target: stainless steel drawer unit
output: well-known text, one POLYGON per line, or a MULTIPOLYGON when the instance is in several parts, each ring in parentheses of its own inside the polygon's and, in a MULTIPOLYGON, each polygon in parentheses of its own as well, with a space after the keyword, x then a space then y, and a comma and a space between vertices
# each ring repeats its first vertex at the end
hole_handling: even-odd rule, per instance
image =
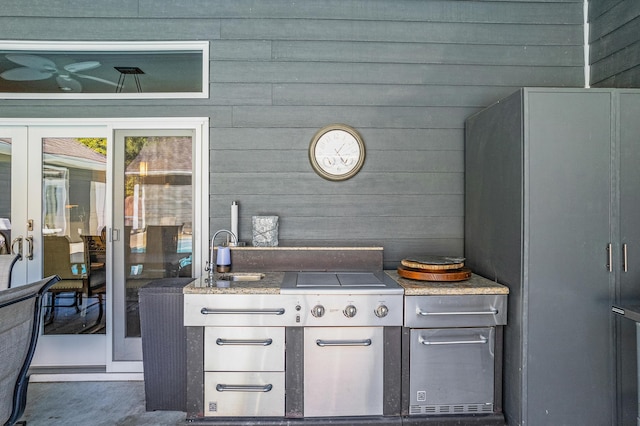
POLYGON ((405 296, 404 326, 412 328, 461 327, 495 326, 507 324, 507 295, 463 295, 461 296, 405 296))

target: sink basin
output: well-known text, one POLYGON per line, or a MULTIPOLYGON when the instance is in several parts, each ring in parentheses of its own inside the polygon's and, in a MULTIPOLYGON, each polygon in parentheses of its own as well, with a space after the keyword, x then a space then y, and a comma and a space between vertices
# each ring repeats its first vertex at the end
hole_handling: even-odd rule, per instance
POLYGON ((218 281, 235 281, 233 282, 242 281, 258 281, 264 278, 266 274, 260 273, 225 273, 220 275, 215 279, 218 281))

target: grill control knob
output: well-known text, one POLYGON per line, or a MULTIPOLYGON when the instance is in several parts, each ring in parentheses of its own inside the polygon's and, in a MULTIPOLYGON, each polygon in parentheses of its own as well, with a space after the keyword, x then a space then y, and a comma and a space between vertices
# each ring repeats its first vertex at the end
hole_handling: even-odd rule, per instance
POLYGON ((325 312, 325 308, 321 305, 316 305, 312 308, 311 313, 314 317, 319 318, 323 316, 325 312))
POLYGON ((347 305, 343 311, 344 315, 348 318, 352 318, 356 315, 357 311, 356 307, 352 305, 347 305))
POLYGON ((388 308, 386 305, 379 305, 374 311, 376 317, 381 318, 386 317, 388 314, 389 309, 388 308))

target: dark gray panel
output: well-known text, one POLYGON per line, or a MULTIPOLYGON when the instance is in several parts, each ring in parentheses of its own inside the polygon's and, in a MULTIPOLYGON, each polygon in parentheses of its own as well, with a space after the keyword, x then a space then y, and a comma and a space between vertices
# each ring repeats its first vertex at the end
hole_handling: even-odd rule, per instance
POLYGON ((186 369, 187 373, 186 384, 186 412, 187 418, 193 418, 202 417, 204 410, 204 327, 186 327, 187 355, 187 364, 186 369))
MULTIPOLYGON (((350 242, 370 238, 374 229, 375 237, 380 239, 393 238, 403 239, 418 238, 462 238, 463 217, 425 217, 419 219, 420 228, 416 228, 416 218, 398 216, 393 218, 385 217, 359 216, 311 217, 295 217, 287 216, 286 211, 261 210, 255 214, 274 214, 280 216, 279 227, 279 237, 286 239, 298 238, 311 241, 318 239, 350 242)), ((238 233, 246 235, 251 235, 250 223, 242 223, 238 233)))
POLYGON ((315 1, 301 4, 283 0, 264 2, 252 0, 237 0, 232 3, 224 0, 193 0, 189 2, 168 2, 161 0, 139 0, 140 16, 169 17, 187 17, 200 18, 207 17, 238 18, 254 16, 268 18, 337 19, 389 20, 414 21, 418 17, 428 17, 431 21, 450 22, 496 22, 496 17, 501 17, 506 22, 552 24, 581 23, 582 2, 549 0, 542 2, 514 1, 494 2, 472 1, 465 2, 444 0, 419 2, 409 0, 381 1, 374 1, 375 8, 370 0, 335 0, 315 1))
MULTIPOLYGON (((248 41, 240 40, 212 40, 210 43, 210 58, 212 61, 231 60, 266 61, 272 60, 272 45, 271 41, 265 40, 252 40, 248 41)), ((211 73, 215 75, 215 62, 211 67, 211 73)), ((256 65, 260 66, 261 62, 257 62, 256 65)), ((263 81, 261 79, 252 82, 263 81)))
MULTIPOLYGON (((216 127, 210 130, 210 145, 213 150, 238 150, 243 151, 256 148, 277 150, 290 149, 294 147, 298 149, 307 149, 313 136, 319 129, 313 128, 227 128, 216 127)), ((405 150, 454 150, 463 151, 463 129, 401 129, 357 128, 364 141, 367 150, 381 150, 385 151, 391 148, 401 148, 405 150)))
MULTIPOLYGON (((301 199, 299 194, 283 194, 276 197, 259 194, 242 197, 242 201, 239 205, 239 221, 251 223, 251 216, 266 208, 271 211, 285 212, 286 216, 316 217, 320 214, 331 217, 333 211, 345 216, 359 215, 396 218, 399 214, 408 217, 463 216, 463 196, 459 194, 430 194, 408 195, 404 194, 368 195, 342 195, 336 194, 330 197, 324 197, 321 210, 316 199, 301 199), (411 206, 415 208, 407 209, 403 206, 411 206), (363 205, 368 207, 363 212, 363 205)), ((215 197, 210 204, 211 218, 229 219, 231 201, 235 200, 232 196, 226 194, 215 197)))
POLYGON ((239 127, 315 127, 320 128, 330 123, 343 122, 358 128, 363 127, 412 128, 462 128, 465 117, 477 111, 479 108, 447 108, 425 107, 372 107, 362 106, 355 108, 340 106, 312 106, 302 108, 281 106, 265 107, 238 106, 233 108, 233 125, 239 127))
POLYGON ((385 63, 389 62, 412 63, 486 64, 497 65, 546 65, 557 66, 561 65, 580 66, 583 62, 583 46, 525 46, 486 45, 450 45, 434 44, 373 43, 329 42, 305 41, 273 41, 273 57, 278 60, 305 61, 320 61, 385 63))
MULTIPOLYGON (((232 194, 242 201, 242 196, 256 194, 277 196, 281 194, 292 193, 310 197, 315 200, 321 200, 322 194, 331 196, 343 194, 378 195, 395 194, 420 195, 432 193, 441 194, 463 194, 463 173, 410 173, 376 174, 361 172, 355 177, 347 181, 337 183, 327 181, 313 173, 236 173, 222 170, 212 172, 210 192, 212 196, 228 194, 232 194)), ((403 206, 408 209, 414 206, 403 206)))
POLYGON ((505 379, 505 412, 510 424, 519 424, 522 417, 523 386, 521 377, 523 362, 522 343, 522 307, 523 295, 520 283, 522 270, 522 232, 523 220, 522 193, 523 189, 522 94, 518 93, 469 118, 466 123, 465 176, 465 231, 464 248, 465 264, 478 274, 506 285, 510 288, 505 348, 508 353, 505 357, 504 369, 505 379))
MULTIPOLYGON (((463 160, 463 152, 447 150, 437 151, 414 151, 397 149, 380 153, 370 152, 365 162, 365 169, 367 173, 394 172, 412 172, 419 173, 442 172, 457 172, 462 173, 464 169, 463 160)), ((252 157, 241 151, 217 151, 211 162, 212 168, 216 170, 231 170, 235 173, 250 172, 260 172, 275 173, 283 171, 292 172, 308 172, 313 173, 309 164, 306 144, 295 151, 291 149, 282 151, 254 149, 252 157)))
POLYGON ((589 38, 591 45, 589 62, 591 66, 591 84, 600 87, 640 87, 637 68, 640 63, 640 3, 635 1, 603 0, 590 2, 590 31, 589 38))
POLYGON ((211 84, 209 96, 212 105, 271 105, 272 101, 272 92, 271 85, 267 84, 211 84))
MULTIPOLYGON (((171 40, 199 40, 204 33, 207 39, 220 39, 220 20, 156 19, 136 19, 134 26, 128 16, 119 19, 121 15, 108 19, 92 17, 47 17, 33 18, 22 15, 18 17, 0 17, 0 24, 1 32, 8 35, 10 39, 58 40, 65 41, 71 40, 88 41, 129 41, 133 40, 156 41, 166 41, 169 33, 171 40), (157 31, 160 27, 164 31, 157 31)), ((91 10, 85 5, 78 9, 85 12, 91 10)), ((136 3, 124 1, 128 4, 136 3)), ((102 1, 95 4, 101 5, 102 1)))
POLYGON ((478 107, 489 105, 515 91, 517 87, 468 86, 420 85, 348 84, 278 84, 273 87, 273 105, 345 105, 423 106, 448 106, 465 107, 474 106, 478 107))
POLYGON ((0 16, 27 16, 36 17, 40 16, 45 17, 93 17, 97 16, 109 18, 110 17, 136 17, 138 14, 138 5, 136 1, 124 0, 105 0, 88 5, 85 1, 81 0, 47 1, 49 0, 30 0, 26 5, 24 1, 18 0, 3 0, 0 10, 0 16))
MULTIPOLYGON (((598 67, 597 61, 601 60, 607 56, 615 53, 638 41, 640 29, 640 16, 619 28, 611 33, 593 39, 590 43, 590 61, 594 66, 598 67)), ((598 26, 597 22, 592 25, 598 26)))
POLYGON ((609 77, 614 76, 640 64, 640 35, 639 37, 639 42, 633 44, 620 51, 613 53, 597 63, 593 64, 591 67, 591 81, 595 84, 609 77))
MULTIPOLYGON (((640 151, 638 147, 640 136, 640 96, 636 93, 622 93, 619 98, 620 124, 620 143, 618 151, 620 156, 620 225, 619 232, 621 245, 626 245, 627 261, 627 270, 619 271, 620 291, 619 300, 622 304, 640 300, 640 289, 637 284, 640 280, 640 229, 637 225, 637 219, 640 213, 640 193, 637 189, 637 184, 640 180, 640 151)), ((638 388, 636 379, 638 368, 636 354, 636 324, 626 319, 618 318, 615 323, 618 328, 617 341, 618 356, 617 361, 618 395, 617 400, 620 406, 618 424, 628 426, 637 424, 637 414, 638 388)), ((621 258, 624 246, 614 246, 615 259, 621 258)))
POLYGON ((588 13, 590 20, 598 17, 616 5, 625 1, 626 0, 590 0, 588 4, 589 9, 588 13))
POLYGON ((590 21, 590 40, 594 40, 614 31, 620 27, 640 16, 640 2, 634 1, 623 1, 611 6, 606 13, 590 21))
POLYGON ((491 87, 502 86, 565 86, 584 87, 584 70, 582 64, 569 66, 518 66, 501 67, 493 65, 483 65, 465 64, 464 66, 443 64, 376 64, 304 62, 247 62, 225 61, 212 64, 211 80, 215 82, 251 82, 262 81, 276 83, 296 82, 301 83, 418 84, 428 84, 461 85, 467 87, 472 84, 491 87))
POLYGON ((374 25, 369 21, 325 20, 309 20, 302 25, 295 19, 226 19, 221 26, 225 38, 236 39, 301 40, 350 40, 387 42, 444 43, 535 45, 579 44, 583 36, 582 26, 564 24, 531 26, 529 31, 521 31, 521 24, 502 24, 498 26, 490 23, 424 22, 379 21, 374 25))
POLYGON ((530 94, 528 103, 530 116, 528 132, 529 190, 529 222, 524 236, 529 239, 529 257, 524 269, 528 276, 528 382, 529 421, 533 424, 609 424, 612 415, 611 368, 610 357, 612 342, 609 294, 609 273, 599 259, 606 264, 606 248, 610 240, 611 114, 610 93, 591 93, 530 94), (580 329, 590 335, 588 340, 567 338, 580 329), (560 253, 571 253, 558 263, 560 253), (563 308, 570 308, 571 315, 562 314, 563 308), (558 399, 561 394, 573 403, 558 399), (589 357, 575 356, 589 352, 589 357), (550 387, 555 392, 542 392, 550 387))
POLYGON ((632 88, 636 88, 640 87, 640 64, 630 69, 600 81, 593 84, 592 87, 609 87, 632 88))
POLYGON ((384 327, 384 389, 383 412, 384 416, 397 416, 401 414, 402 401, 401 399, 402 391, 401 393, 402 355, 402 327, 384 327))
POLYGON ((21 118, 25 117, 38 118, 65 118, 74 117, 83 118, 106 117, 201 117, 206 116, 210 117, 210 126, 231 126, 232 112, 231 107, 200 106, 172 104, 149 106, 140 106, 125 104, 119 106, 111 105, 101 106, 95 101, 90 106, 79 103, 67 103, 63 106, 59 106, 54 103, 49 104, 44 101, 38 101, 38 108, 24 101, 18 102, 3 101, 0 111, 0 116, 7 118, 21 118))
POLYGON ((286 354, 285 361, 285 387, 286 391, 285 400, 285 417, 292 418, 298 418, 303 417, 304 407, 304 386, 303 382, 304 374, 304 328, 300 327, 287 327, 285 330, 286 354))

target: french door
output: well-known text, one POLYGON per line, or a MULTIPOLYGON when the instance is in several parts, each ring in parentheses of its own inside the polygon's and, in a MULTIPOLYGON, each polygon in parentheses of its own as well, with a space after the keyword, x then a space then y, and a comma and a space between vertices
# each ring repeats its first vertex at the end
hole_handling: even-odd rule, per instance
POLYGON ((109 214, 106 205, 107 173, 107 148, 110 137, 107 126, 31 126, 0 127, 0 144, 2 148, 2 165, 11 172, 1 174, 2 186, 10 191, 10 203, 3 205, 1 211, 4 239, 7 243, 6 250, 22 254, 14 268, 12 286, 17 286, 54 274, 63 277, 62 285, 55 285, 47 295, 42 332, 32 366, 93 366, 106 364, 106 323, 109 316, 104 304, 109 295, 107 287, 106 249, 102 255, 102 274, 99 305, 97 295, 91 298, 86 284, 90 266, 85 260, 83 240, 92 235, 99 235, 100 229, 106 227, 109 214), (101 307, 102 315, 98 321, 98 312, 101 307))
POLYGON ((0 120, 0 184, 11 192, 0 198, 0 251, 22 252, 22 258, 14 268, 12 286, 18 286, 55 273, 63 278, 64 286, 49 293, 41 334, 32 367, 99 367, 90 371, 121 372, 142 372, 140 327, 137 302, 137 289, 156 279, 178 276, 199 276, 202 269, 202 253, 206 253, 208 238, 208 123, 206 119, 141 120, 107 119, 94 121, 86 125, 69 125, 61 120, 25 121, 25 125, 5 124, 0 120))

